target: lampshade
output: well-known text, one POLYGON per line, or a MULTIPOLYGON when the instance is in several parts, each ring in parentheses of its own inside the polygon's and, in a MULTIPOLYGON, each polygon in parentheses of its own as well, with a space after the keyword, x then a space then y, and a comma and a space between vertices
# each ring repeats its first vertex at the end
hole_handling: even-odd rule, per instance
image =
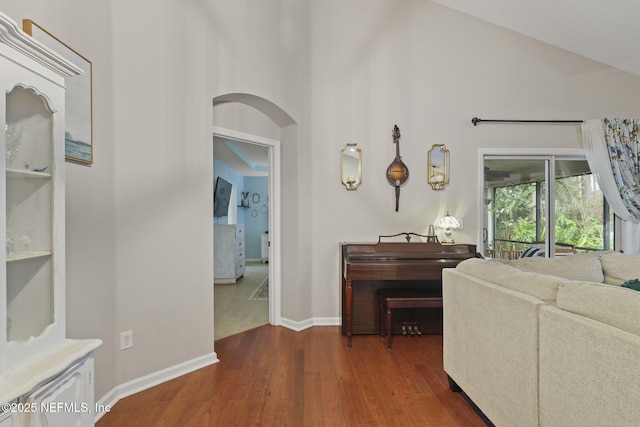
POLYGON ((439 228, 448 229, 455 229, 460 228, 460 224, 456 218, 450 215, 448 211, 447 211, 446 215, 441 218, 438 222, 438 226, 439 228))

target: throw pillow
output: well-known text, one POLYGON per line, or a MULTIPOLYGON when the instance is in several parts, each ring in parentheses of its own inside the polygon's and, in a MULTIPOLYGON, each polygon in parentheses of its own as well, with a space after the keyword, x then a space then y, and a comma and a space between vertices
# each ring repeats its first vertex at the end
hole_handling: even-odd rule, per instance
POLYGON ((627 280, 636 278, 640 278, 640 254, 624 254, 617 252, 603 252, 596 255, 600 258, 605 283, 613 285, 618 285, 627 280))
POLYGON ((619 286, 623 287, 628 288, 638 291, 640 291, 640 280, 639 278, 635 278, 626 281, 619 286))

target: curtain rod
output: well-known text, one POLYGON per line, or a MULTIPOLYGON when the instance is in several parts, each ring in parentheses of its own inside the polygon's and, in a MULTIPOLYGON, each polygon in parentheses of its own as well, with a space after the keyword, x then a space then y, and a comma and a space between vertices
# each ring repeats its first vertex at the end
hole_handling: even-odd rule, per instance
POLYGON ((558 123, 562 124, 575 123, 583 123, 583 120, 492 120, 482 119, 475 117, 471 120, 474 126, 476 126, 480 123, 486 122, 497 123, 558 123))

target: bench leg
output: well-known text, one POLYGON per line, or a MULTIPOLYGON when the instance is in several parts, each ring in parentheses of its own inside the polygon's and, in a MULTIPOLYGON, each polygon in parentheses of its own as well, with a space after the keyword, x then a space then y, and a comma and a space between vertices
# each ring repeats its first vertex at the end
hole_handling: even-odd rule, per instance
POLYGON ((383 303, 381 300, 379 303, 380 327, 380 335, 381 339, 384 338, 384 327, 385 323, 384 316, 384 308, 383 303))

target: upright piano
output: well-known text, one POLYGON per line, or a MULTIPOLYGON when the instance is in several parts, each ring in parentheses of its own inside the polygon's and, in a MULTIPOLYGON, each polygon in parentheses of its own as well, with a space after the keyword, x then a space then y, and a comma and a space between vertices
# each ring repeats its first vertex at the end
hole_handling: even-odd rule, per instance
MULTIPOLYGON (((356 334, 379 334, 380 318, 376 295, 377 290, 383 288, 414 289, 428 289, 442 291, 442 268, 452 268, 465 259, 481 256, 476 252, 476 246, 468 244, 443 244, 436 242, 382 242, 376 243, 340 243, 341 260, 342 320, 342 333, 347 336, 348 346, 351 346, 351 335, 356 334)), ((423 333, 442 333, 442 310, 422 310, 413 314, 423 333)), ((392 327, 395 334, 401 329, 402 316, 398 316, 398 322, 392 327)))

